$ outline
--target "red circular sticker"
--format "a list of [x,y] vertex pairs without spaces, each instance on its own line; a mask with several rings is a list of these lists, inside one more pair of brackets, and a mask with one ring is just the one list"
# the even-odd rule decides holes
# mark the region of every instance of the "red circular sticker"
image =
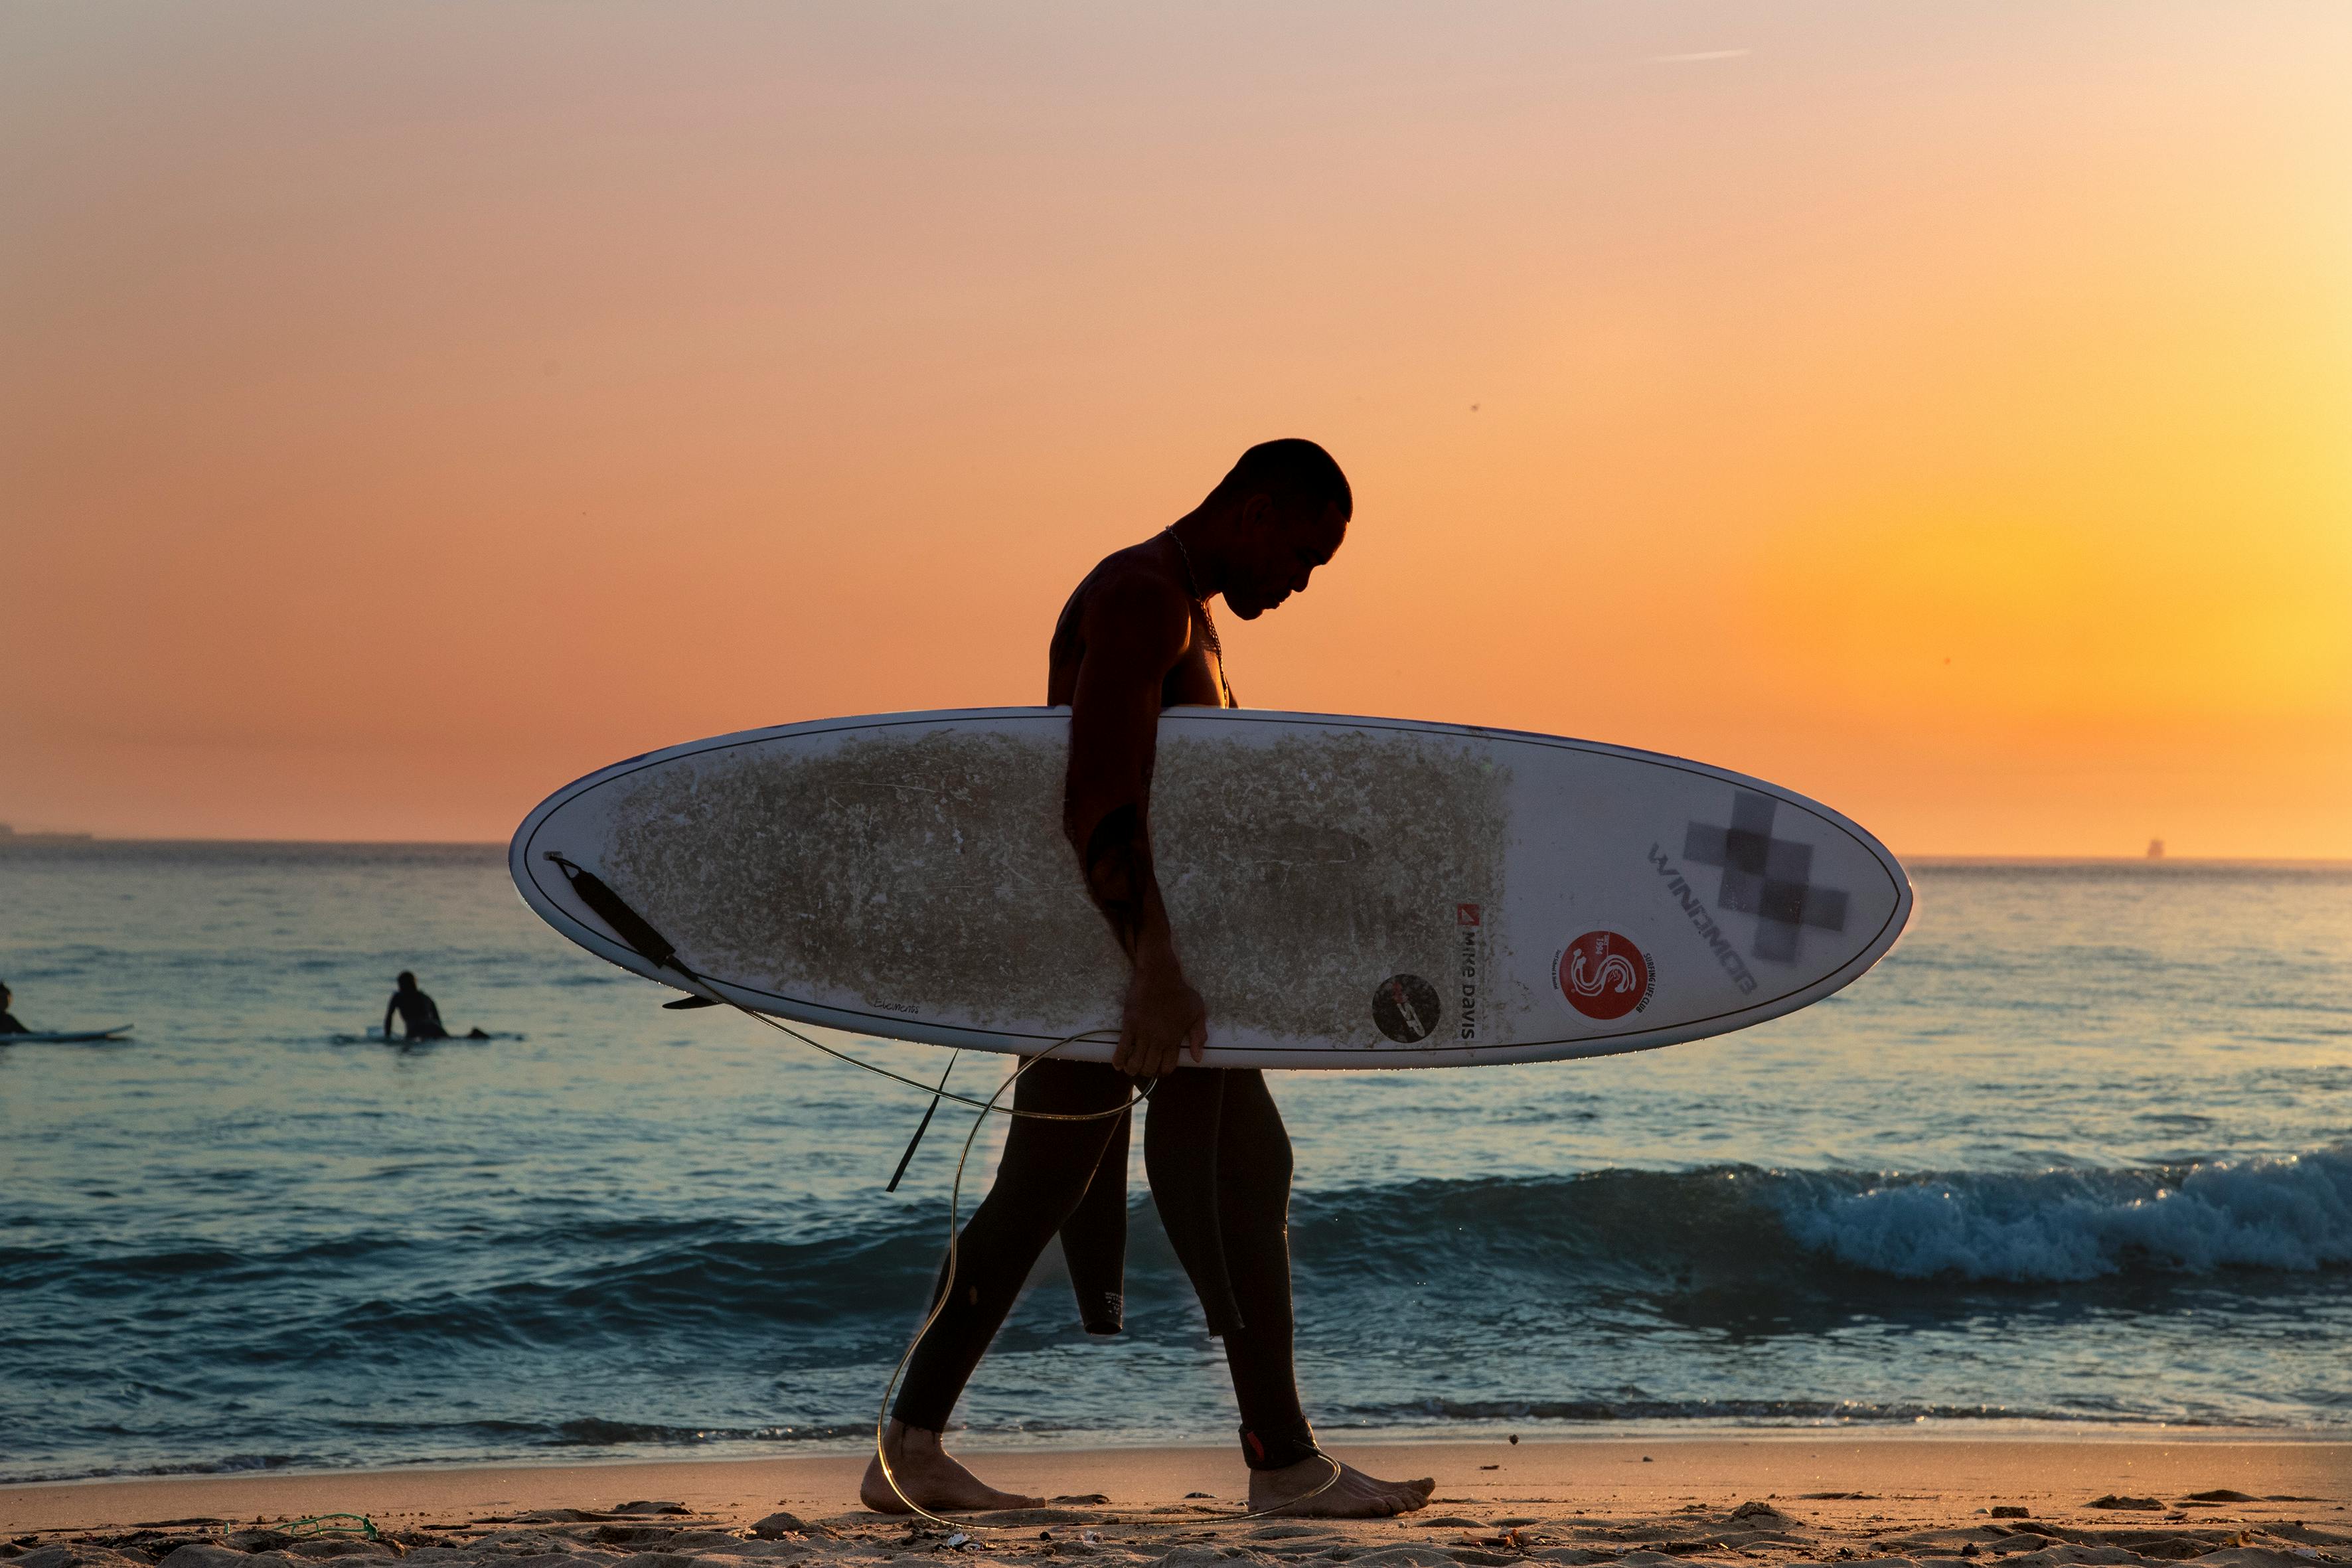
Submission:
[[1646,958],[1633,942],[1613,931],[1593,931],[1581,935],[1568,946],[1559,959],[1559,984],[1569,1002],[1585,1016],[1599,1019],[1616,1019],[1641,1005],[1649,988],[1650,970]]

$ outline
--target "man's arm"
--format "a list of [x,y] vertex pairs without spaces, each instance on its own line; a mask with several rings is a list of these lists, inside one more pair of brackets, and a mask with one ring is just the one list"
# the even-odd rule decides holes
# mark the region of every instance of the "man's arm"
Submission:
[[392,1025],[397,1006],[397,994],[388,1003],[383,1024],[383,1037],[388,1040],[392,1037]]
[[1156,1078],[1174,1069],[1186,1047],[1198,1061],[1205,1042],[1205,1009],[1184,978],[1154,870],[1146,815],[1163,679],[1189,647],[1192,613],[1181,593],[1142,574],[1124,574],[1096,584],[1086,607],[1086,650],[1073,698],[1070,759],[1065,795],[1065,830],[1079,859],[1088,889],[1134,966],[1114,1066],[1135,1076]]

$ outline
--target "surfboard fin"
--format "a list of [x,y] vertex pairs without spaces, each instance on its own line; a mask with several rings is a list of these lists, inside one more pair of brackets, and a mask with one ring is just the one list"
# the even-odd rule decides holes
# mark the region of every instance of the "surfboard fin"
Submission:
[[720,1003],[710,997],[690,994],[686,996],[661,1004],[664,1010],[688,1010],[719,1006]]
[[564,875],[575,895],[626,944],[656,966],[674,969],[683,974],[692,974],[680,959],[674,946],[593,873],[581,867],[559,852],[551,850],[544,857]]

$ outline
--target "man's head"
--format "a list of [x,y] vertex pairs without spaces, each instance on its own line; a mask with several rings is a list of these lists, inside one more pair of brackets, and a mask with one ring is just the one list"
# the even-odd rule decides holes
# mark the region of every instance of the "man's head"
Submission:
[[415,989],[415,977],[412,972],[403,971],[396,976],[396,988],[404,992]]
[[1307,587],[1312,571],[1329,561],[1342,543],[1352,511],[1352,494],[1345,476],[1329,454],[1314,442],[1288,437],[1249,447],[1209,497],[1202,509],[1223,518],[1223,595],[1230,609],[1242,619],[1252,619]]

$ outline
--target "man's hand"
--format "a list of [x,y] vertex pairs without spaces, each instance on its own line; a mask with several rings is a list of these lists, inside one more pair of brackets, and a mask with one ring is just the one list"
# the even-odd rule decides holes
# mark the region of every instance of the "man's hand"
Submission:
[[1088,891],[1133,964],[1113,1065],[1133,1077],[1157,1078],[1175,1070],[1188,1047],[1200,1061],[1206,1043],[1205,1008],[1201,997],[1184,979],[1153,866],[1147,816],[1160,714],[1170,672],[1191,648],[1194,612],[1185,593],[1167,572],[1132,561],[1091,579],[1084,612],[1085,651],[1071,692],[1070,750],[1064,797],[1064,829],[1079,859]]
[[1175,1070],[1187,1049],[1196,1064],[1202,1059],[1206,1035],[1206,1012],[1202,998],[1184,978],[1172,954],[1139,962],[1129,988],[1119,1039],[1112,1065],[1118,1070],[1139,1079],[1159,1079]]

